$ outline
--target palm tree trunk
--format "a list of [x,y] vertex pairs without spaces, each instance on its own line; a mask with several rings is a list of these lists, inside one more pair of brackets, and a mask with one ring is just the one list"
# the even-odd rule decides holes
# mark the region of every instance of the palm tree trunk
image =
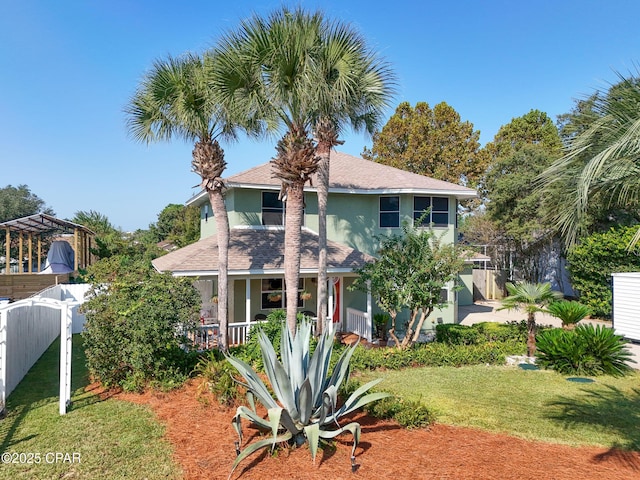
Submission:
[[209,190],[209,198],[216,223],[218,248],[218,302],[217,306],[218,310],[217,316],[220,330],[219,349],[226,352],[228,348],[228,252],[230,236],[228,216],[221,189]]
[[535,355],[536,347],[536,337],[535,339],[536,331],[535,314],[531,312],[528,314],[527,327],[528,334],[527,341],[527,346],[528,356],[531,357]]
[[304,189],[304,182],[298,181],[288,185],[287,192],[285,217],[284,264],[285,275],[286,297],[287,325],[291,333],[295,335],[297,318],[298,298],[298,288],[300,267],[301,245],[301,231],[304,203],[303,193]]
[[318,223],[318,281],[317,304],[317,316],[316,335],[320,336],[326,322],[328,298],[327,285],[327,228],[326,217],[329,177],[330,147],[321,141],[316,149],[319,159],[317,174]]

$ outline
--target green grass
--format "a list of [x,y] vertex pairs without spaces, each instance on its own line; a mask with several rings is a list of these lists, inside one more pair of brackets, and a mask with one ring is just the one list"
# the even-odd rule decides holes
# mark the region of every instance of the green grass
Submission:
[[572,445],[595,445],[605,447],[617,447],[630,450],[640,450],[640,371],[623,378],[597,377],[593,383],[575,383],[552,371],[538,370],[526,370],[516,367],[472,366],[459,368],[442,367],[407,369],[399,371],[380,371],[364,373],[362,381],[381,377],[385,379],[378,387],[409,400],[420,400],[435,414],[438,423],[474,427],[496,432],[501,432],[532,440],[539,440]]
[[[93,392],[85,392],[84,388],[88,383],[81,337],[76,335],[73,340],[72,387],[72,407],[66,415],[60,417],[58,410],[59,378],[59,341],[54,342],[7,399],[8,417],[0,421],[0,453],[34,454],[29,458],[35,462],[40,457],[40,464],[0,464],[0,479],[130,479],[181,479],[180,469],[172,461],[172,446],[162,438],[164,431],[148,408],[113,399],[103,400]],[[46,462],[56,457],[46,456],[48,452],[70,453],[69,461],[79,457],[79,462]]]

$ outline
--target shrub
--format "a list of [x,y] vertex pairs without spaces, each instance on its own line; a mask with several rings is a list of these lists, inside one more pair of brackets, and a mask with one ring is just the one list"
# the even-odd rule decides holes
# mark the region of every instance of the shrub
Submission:
[[555,317],[560,319],[564,328],[571,328],[576,324],[586,317],[591,314],[591,308],[576,301],[558,301],[560,302],[555,302],[549,305],[548,312]]
[[242,393],[234,377],[235,370],[224,358],[223,354],[218,350],[212,350],[200,358],[198,363],[195,368],[194,372],[201,377],[201,382],[198,388],[199,393],[206,389],[214,395],[221,404],[230,406],[236,403],[241,397]]
[[436,342],[424,344],[418,344],[406,350],[401,350],[393,348],[376,348],[368,349],[361,346],[357,347],[350,362],[354,370],[371,370],[379,368],[384,368],[394,370],[415,366],[457,366],[481,364],[503,364],[506,356],[523,354],[526,350],[526,345],[520,341],[509,341],[499,342],[495,341],[474,345],[452,345]]
[[581,302],[590,307],[596,317],[610,318],[612,309],[612,273],[636,271],[640,270],[640,247],[636,246],[629,253],[628,246],[637,230],[637,226],[613,228],[606,232],[593,234],[583,240],[569,251],[567,257],[569,271],[573,288],[579,292]]
[[83,306],[87,319],[83,336],[88,368],[91,375],[106,386],[120,386],[128,390],[139,390],[149,385],[167,388],[181,384],[193,369],[198,356],[184,348],[188,342],[182,333],[195,326],[200,298],[190,280],[152,272],[149,267],[145,270],[141,268],[117,275],[108,283],[100,283],[93,286],[88,300]]
[[521,324],[517,323],[506,324],[495,322],[482,322],[470,326],[455,324],[440,324],[436,326],[436,342],[444,343],[452,345],[475,345],[490,342],[526,341],[526,321],[523,330]]
[[[393,419],[405,428],[419,428],[427,426],[435,421],[435,417],[424,404],[419,401],[411,400],[405,400],[392,396],[390,396],[375,402],[368,404],[364,409],[367,414],[373,417],[381,419]],[[356,380],[350,380],[344,384],[340,392],[341,395],[346,397],[355,391],[360,387],[360,383]]]
[[545,368],[551,368],[563,374],[593,376],[602,375],[623,376],[632,369],[628,364],[631,359],[631,354],[625,346],[626,342],[621,336],[615,334],[613,330],[609,328],[589,324],[580,325],[573,330],[553,329],[540,333],[538,339],[537,364]]

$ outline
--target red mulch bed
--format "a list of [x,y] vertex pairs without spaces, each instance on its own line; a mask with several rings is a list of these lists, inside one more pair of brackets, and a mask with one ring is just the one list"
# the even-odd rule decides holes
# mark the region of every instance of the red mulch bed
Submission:
[[[232,478],[248,480],[289,479],[321,480],[358,479],[436,479],[459,480],[471,479],[528,480],[550,479],[557,480],[585,480],[640,479],[640,453],[589,447],[578,448],[560,445],[527,441],[505,435],[437,424],[427,429],[407,430],[392,422],[373,419],[361,414],[353,418],[362,424],[361,442],[356,450],[357,471],[351,472],[351,435],[340,436],[334,448],[319,451],[314,465],[307,447],[295,449],[282,448],[273,454],[263,451],[255,453],[239,465]],[[185,479],[227,479],[235,457],[234,441],[238,438],[230,423],[236,410],[220,406],[210,395],[198,399],[195,382],[170,393],[147,392],[141,395],[119,393],[116,398],[150,406],[166,428],[166,437],[174,446],[174,458],[182,467]],[[245,446],[255,432],[244,421]]]

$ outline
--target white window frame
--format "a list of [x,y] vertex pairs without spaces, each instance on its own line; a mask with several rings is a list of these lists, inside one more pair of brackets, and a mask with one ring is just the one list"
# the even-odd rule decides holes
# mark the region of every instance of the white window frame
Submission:
[[[446,197],[422,195],[414,195],[413,200],[413,218],[414,226],[419,227],[425,227],[431,225],[438,227],[445,228],[449,226],[451,222],[449,211],[450,203],[450,198]],[[419,210],[416,209],[416,198],[428,198],[430,211],[428,215],[419,226],[416,221],[425,213],[425,209]],[[434,198],[446,199],[447,203],[447,210],[433,210]],[[446,214],[447,216],[447,223],[437,223],[433,221],[434,214],[439,215]]]
[[[379,197],[379,228],[400,228],[400,220],[401,200],[399,195],[384,195]],[[382,200],[386,198],[397,198],[398,202],[398,206],[397,210],[382,210]],[[382,217],[383,214],[397,214],[397,225],[391,226],[383,226]]]

